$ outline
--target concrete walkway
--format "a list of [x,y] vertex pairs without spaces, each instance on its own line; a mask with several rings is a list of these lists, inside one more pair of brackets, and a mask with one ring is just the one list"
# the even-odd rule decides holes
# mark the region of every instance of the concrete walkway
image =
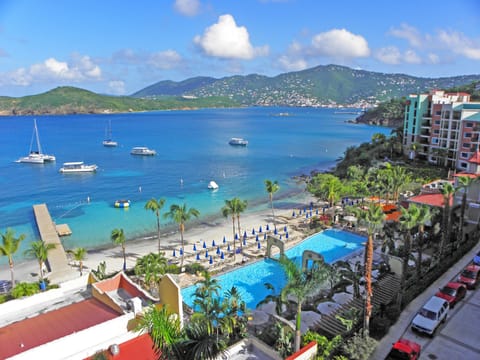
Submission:
[[[431,344],[420,335],[411,335],[410,326],[412,320],[418,311],[428,299],[432,296],[443,286],[450,281],[454,280],[464,267],[471,262],[474,256],[480,249],[480,244],[478,244],[438,279],[427,288],[424,292],[419,295],[404,309],[396,323],[390,328],[388,333],[382,339],[370,359],[375,360],[384,360],[392,346],[392,344],[402,337],[405,337],[416,342],[421,343],[422,347],[422,358],[426,351],[425,345]],[[448,350],[443,350],[442,355],[436,354],[436,359],[456,359],[455,355],[449,357]],[[476,332],[470,333],[462,331],[461,337],[473,336],[475,341],[480,342],[480,335]],[[463,302],[460,302],[457,307],[450,312],[447,325],[461,308]],[[468,301],[469,297],[478,296],[479,290],[477,289],[474,294],[471,290],[464,301]],[[442,334],[437,334],[436,337],[438,337]],[[476,358],[480,358],[478,353]],[[431,349],[428,350],[431,354]],[[469,357],[463,357],[466,359]]]

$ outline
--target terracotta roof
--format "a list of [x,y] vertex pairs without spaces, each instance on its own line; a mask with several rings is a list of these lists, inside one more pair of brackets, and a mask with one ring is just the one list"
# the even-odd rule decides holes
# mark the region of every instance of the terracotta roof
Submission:
[[383,212],[385,213],[386,217],[385,221],[398,221],[401,215],[401,212],[395,205],[391,204],[385,204],[383,205],[382,206]]
[[[138,360],[156,360],[159,358],[159,354],[155,351],[153,342],[149,334],[143,334],[123,343],[119,344],[119,353],[114,357],[108,349],[103,352],[109,360],[129,360],[133,359]],[[93,357],[85,359],[88,360],[94,359]]]
[[[423,194],[415,196],[412,197],[408,199],[408,202],[410,202],[427,205],[437,207],[443,208],[444,204],[443,195],[440,193],[432,193],[430,194]],[[453,195],[450,200],[450,205],[454,204],[453,203]]]
[[468,162],[478,164],[480,164],[480,151],[476,151],[478,152],[475,152],[472,156],[468,161]]
[[101,323],[116,318],[119,314],[95,299],[87,299],[46,313],[11,324],[0,329],[0,359],[4,359],[18,354],[41,345]]
[[480,176],[480,174],[477,174],[469,173],[462,172],[460,173],[455,174],[452,176],[457,177],[468,177],[474,179]]

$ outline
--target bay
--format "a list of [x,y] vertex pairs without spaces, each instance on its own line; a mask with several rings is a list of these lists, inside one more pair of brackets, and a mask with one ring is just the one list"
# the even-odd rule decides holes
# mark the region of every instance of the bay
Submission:
[[[203,109],[199,110],[95,115],[37,116],[0,117],[1,150],[0,155],[0,230],[3,234],[8,227],[15,229],[16,235],[25,234],[27,240],[22,243],[16,257],[21,258],[30,241],[38,240],[39,236],[33,214],[32,205],[46,202],[55,223],[68,223],[74,234],[63,239],[66,248],[82,246],[90,249],[109,244],[111,229],[123,228],[128,239],[138,238],[154,232],[156,228],[155,215],[143,209],[145,202],[152,198],[166,198],[165,212],[171,204],[186,204],[199,210],[201,214],[201,221],[221,216],[220,210],[225,200],[237,196],[249,202],[249,212],[263,208],[269,203],[263,180],[277,180],[282,188],[275,196],[277,206],[289,206],[287,199],[304,190],[292,177],[312,171],[331,168],[348,147],[370,140],[373,134],[379,132],[388,135],[392,129],[348,123],[355,115],[327,109],[303,108],[255,108],[233,109]],[[36,117],[43,153],[56,155],[56,163],[40,165],[14,162],[29,151],[34,119]],[[82,161],[88,164],[97,164],[99,168],[95,174],[62,174],[58,172],[63,162]],[[157,150],[157,157],[132,156],[129,151],[136,146],[145,146]],[[118,147],[110,148],[102,146],[106,125],[111,122],[112,138],[120,143]],[[243,137],[249,141],[248,147],[235,147],[228,144],[230,137]],[[116,199],[131,199],[131,206],[129,210],[113,208]],[[214,192],[206,188],[211,179],[218,183],[219,189]],[[174,224],[162,219],[162,226],[173,228]]]

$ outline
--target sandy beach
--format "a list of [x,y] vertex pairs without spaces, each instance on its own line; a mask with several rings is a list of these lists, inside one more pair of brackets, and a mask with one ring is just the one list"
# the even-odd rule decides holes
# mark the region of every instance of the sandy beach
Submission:
[[[186,224],[184,236],[185,246],[185,263],[199,261],[206,267],[218,270],[218,266],[210,266],[209,259],[204,257],[203,242],[217,261],[220,256],[213,251],[218,246],[225,251],[229,242],[232,247],[233,238],[231,218],[213,218],[206,221],[199,221]],[[302,205],[307,207],[312,201],[315,205],[316,199],[307,193],[303,193],[300,197],[295,196],[295,206],[291,208],[274,209],[277,229],[279,229],[279,234],[283,234],[283,229],[287,225],[289,236],[288,247],[303,239],[303,234],[294,230],[290,226],[304,220],[292,217],[292,211],[300,209]],[[241,216],[242,236],[245,231],[249,238],[245,253],[250,253],[254,256],[262,256],[264,249],[258,250],[255,244],[255,237],[252,233],[253,228],[257,233],[261,225],[265,230],[267,225],[273,230],[273,221],[271,209],[266,209],[261,211],[246,213]],[[115,272],[121,270],[123,265],[122,251],[120,246],[89,250],[84,262],[83,277],[92,269],[96,269],[101,262],[105,260],[107,273]],[[157,252],[158,248],[157,236],[153,235],[139,239],[128,239],[126,244],[127,268],[133,267],[137,259],[151,252]],[[165,229],[161,229],[161,244],[162,250],[169,261],[178,262],[180,258],[179,252],[181,240],[179,231],[170,231],[164,235]],[[25,281],[29,282],[38,280],[38,262],[34,260],[21,262],[16,261],[14,257],[15,282]],[[0,266],[0,280],[10,280],[10,272],[8,264]],[[235,265],[232,258],[226,259],[228,266],[241,265],[243,259],[237,255]],[[196,260],[194,248],[194,243],[198,251],[202,251],[202,260]],[[74,261],[71,261],[72,269],[76,270],[71,276],[81,276]],[[278,200],[284,202],[289,198]],[[223,243],[224,236],[228,242]],[[212,240],[216,246],[212,248]],[[236,247],[240,246],[238,239]],[[187,286],[188,282],[180,285]]]

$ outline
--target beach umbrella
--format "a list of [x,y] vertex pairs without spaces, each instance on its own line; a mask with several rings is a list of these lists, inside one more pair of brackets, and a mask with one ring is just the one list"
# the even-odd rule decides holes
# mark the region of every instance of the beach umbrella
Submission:
[[205,258],[208,258],[209,254],[208,256],[208,250],[206,250],[205,254]]
[[235,233],[235,240],[238,240],[239,238],[237,233]]
[[262,226],[259,227],[259,232],[262,233]]
[[216,254],[220,254],[220,248],[221,247],[217,246]]
[[253,227],[252,231],[252,235],[255,235],[255,229]]
[[174,248],[173,252],[172,256],[173,254],[173,257],[176,257],[176,252]]
[[196,258],[196,260],[200,260],[200,253],[197,253]]
[[305,216],[306,218],[307,220],[309,216],[308,217],[308,213],[307,212]]
[[266,231],[267,231],[271,230],[269,228],[269,226],[267,223],[266,227]]
[[274,230],[274,234],[277,235],[278,233],[277,229],[275,228]]
[[306,208],[305,206],[303,210],[305,213],[307,209]]
[[244,233],[243,237],[246,238],[247,238],[247,234],[245,230]]
[[290,238],[289,237],[289,235],[287,231],[285,234],[286,239]]
[[280,240],[282,240],[282,235],[280,235]]
[[287,232],[287,226],[285,224],[284,228],[284,232]]
[[316,210],[316,215],[318,215],[319,214],[318,207]]
[[264,240],[268,239],[267,238],[267,234],[265,232],[264,236]]
[[243,245],[246,246],[246,238],[244,238],[243,241]]
[[257,233],[256,238],[257,243],[259,241],[259,237]]
[[222,250],[220,257],[223,261],[224,258],[224,253]]
[[312,211],[310,211],[310,217],[312,217]]
[[212,247],[215,247],[216,246],[215,241],[216,240],[212,240]]
[[207,248],[206,243],[204,240],[203,244],[203,248],[206,249]]
[[179,250],[180,255],[183,255],[183,248],[180,248],[180,252]]
[[296,215],[295,211],[292,212],[292,217],[295,217]]
[[196,244],[193,244],[193,251],[195,251],[196,253],[197,249]]
[[228,244],[227,249],[227,251],[231,252],[229,251],[231,251],[230,246],[230,244]]
[[259,241],[257,244],[257,248],[260,249],[261,249],[261,244]]
[[210,264],[213,264],[213,258],[214,257],[210,256],[209,261]]
[[226,238],[224,235],[223,240],[224,245],[226,242]]

